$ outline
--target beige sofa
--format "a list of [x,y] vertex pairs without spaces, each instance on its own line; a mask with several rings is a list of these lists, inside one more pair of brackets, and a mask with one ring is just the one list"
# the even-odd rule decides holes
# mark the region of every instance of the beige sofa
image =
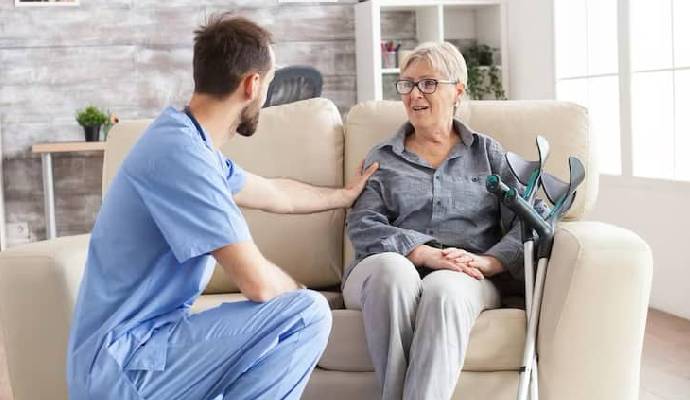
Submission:
[[[586,109],[571,104],[549,101],[512,101],[504,102],[475,102],[464,108],[462,117],[476,130],[490,134],[511,150],[535,158],[534,137],[540,133],[549,139],[553,149],[547,170],[566,179],[568,154],[581,157],[589,172],[566,222],[558,230],[547,277],[538,340],[540,360],[540,391],[543,400],[636,400],[638,396],[640,358],[653,263],[649,248],[635,233],[603,223],[578,221],[595,202],[598,180]],[[84,264],[89,235],[79,235],[17,247],[0,254],[0,323],[6,343],[10,378],[16,400],[66,399],[66,388],[64,376],[65,350],[70,320]],[[344,237],[344,210],[307,215],[283,216],[246,210],[254,238],[267,257],[313,288],[322,290],[333,308],[333,327],[328,346],[304,394],[304,399],[376,399],[376,381],[366,347],[360,311],[345,310],[338,289],[343,264],[351,259],[351,250]],[[237,137],[224,150],[248,170],[266,176],[286,176],[319,185],[342,186],[371,146],[391,134],[406,118],[400,102],[372,102],[353,107],[344,126],[335,105],[323,98],[263,109],[258,133],[250,139]],[[525,330],[525,313],[517,309],[499,309],[482,312],[472,331],[467,358],[453,399],[465,400],[514,399]],[[111,131],[106,147],[103,175],[104,192],[125,154],[149,121],[122,122]],[[195,311],[243,298],[218,269],[203,295],[194,306]]]

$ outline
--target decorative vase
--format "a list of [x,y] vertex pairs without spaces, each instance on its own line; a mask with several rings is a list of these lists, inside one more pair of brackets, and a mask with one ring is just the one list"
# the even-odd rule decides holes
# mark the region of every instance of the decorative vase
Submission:
[[86,141],[99,141],[100,139],[100,135],[101,125],[94,125],[90,126],[84,126],[85,138]]

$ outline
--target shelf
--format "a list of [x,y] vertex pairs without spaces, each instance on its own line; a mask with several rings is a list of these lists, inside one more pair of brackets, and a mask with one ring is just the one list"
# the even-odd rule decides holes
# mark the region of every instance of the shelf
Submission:
[[32,145],[32,153],[54,153],[71,152],[94,151],[105,151],[105,141],[94,141],[90,142],[82,141],[76,141],[74,142],[60,142],[38,143]]
[[[384,61],[380,45],[383,39],[403,42],[403,47],[410,48],[417,44],[429,41],[439,42],[446,41],[457,41],[456,45],[460,50],[475,43],[484,44],[496,49],[495,60],[500,62],[499,73],[505,88],[509,87],[509,76],[506,7],[507,0],[372,0],[364,2],[358,2],[355,6],[355,30],[357,77],[357,101],[378,100],[386,97],[386,91],[392,88],[391,83],[400,73],[399,68],[382,68],[383,65],[396,65]],[[400,16],[392,15],[382,17],[382,13],[406,11],[414,12],[413,16],[405,14]],[[406,24],[396,28],[396,18],[403,18]],[[413,20],[414,38],[411,34],[409,23]],[[387,22],[386,31],[382,33],[382,22]],[[485,74],[489,67],[479,67]],[[392,28],[402,32],[397,33]]]

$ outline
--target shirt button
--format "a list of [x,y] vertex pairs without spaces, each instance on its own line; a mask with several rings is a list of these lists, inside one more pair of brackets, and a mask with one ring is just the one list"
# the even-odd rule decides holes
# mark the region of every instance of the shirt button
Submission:
[[431,230],[427,231],[430,233],[428,234],[434,234],[434,230],[429,229]]
[[438,176],[435,176],[436,181],[437,180],[440,180],[440,176],[436,175]]
[[472,181],[475,182],[479,181],[478,180],[478,178],[476,177],[472,177]]
[[436,203],[439,207],[441,204],[441,200],[437,200]]

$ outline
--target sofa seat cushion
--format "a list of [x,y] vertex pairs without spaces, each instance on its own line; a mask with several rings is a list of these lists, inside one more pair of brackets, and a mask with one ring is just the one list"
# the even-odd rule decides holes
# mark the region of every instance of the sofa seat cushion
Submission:
[[[517,309],[495,309],[485,311],[479,316],[471,332],[468,350],[463,370],[470,371],[486,371],[517,370],[520,366],[525,338],[526,320],[524,311]],[[366,343],[361,312],[357,310],[333,310],[333,325],[328,345],[318,365],[321,368],[329,370],[366,372],[373,370]]]
[[[482,312],[478,318],[471,332],[469,346],[463,370],[470,371],[488,371],[517,370],[520,365],[525,337],[526,320],[524,311],[517,309],[495,309]],[[370,372],[374,370],[368,353],[361,311],[343,309],[342,293],[330,291],[320,291],[326,298],[332,310],[333,324],[327,348],[318,364],[320,368],[328,370],[358,372]],[[225,293],[204,295],[200,296],[191,308],[194,313],[204,311],[227,302],[243,301],[247,298],[240,293]]]
[[[241,293],[224,293],[220,294],[206,294],[199,297],[191,307],[191,312],[196,313],[204,311],[224,303],[240,301],[244,301],[248,299]],[[327,300],[331,309],[343,308],[344,304],[342,294],[338,292],[328,291],[319,291]]]

